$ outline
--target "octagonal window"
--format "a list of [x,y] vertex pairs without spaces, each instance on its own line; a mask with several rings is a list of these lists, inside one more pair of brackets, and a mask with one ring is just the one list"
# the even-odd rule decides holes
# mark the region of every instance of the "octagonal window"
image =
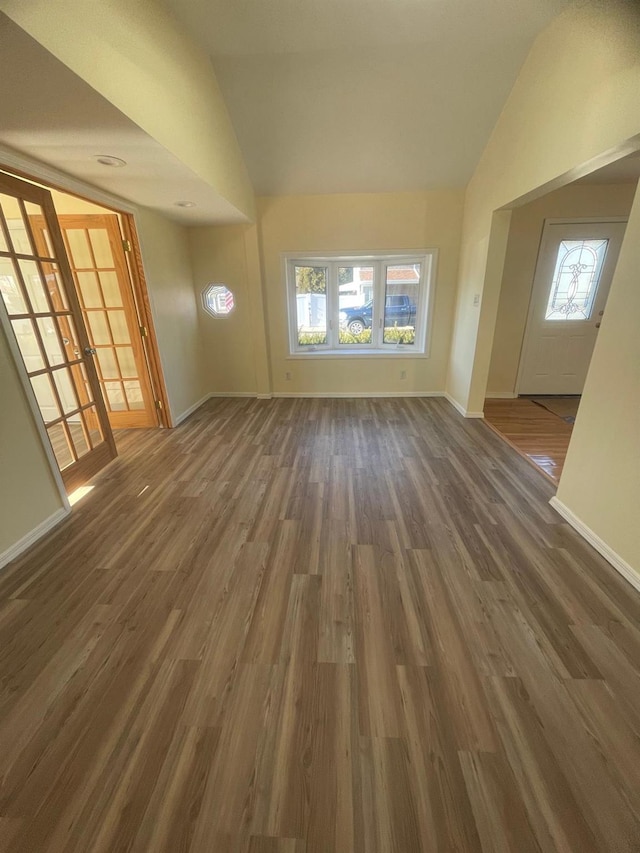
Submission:
[[222,284],[210,284],[203,290],[203,306],[208,313],[215,317],[224,317],[231,313],[234,308],[234,297],[232,291]]

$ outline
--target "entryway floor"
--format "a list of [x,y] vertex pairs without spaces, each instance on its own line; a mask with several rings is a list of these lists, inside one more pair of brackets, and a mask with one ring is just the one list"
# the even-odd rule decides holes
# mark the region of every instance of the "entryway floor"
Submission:
[[559,482],[572,432],[573,425],[530,399],[519,398],[510,400],[486,399],[484,408],[485,422],[515,449],[548,477],[555,485]]

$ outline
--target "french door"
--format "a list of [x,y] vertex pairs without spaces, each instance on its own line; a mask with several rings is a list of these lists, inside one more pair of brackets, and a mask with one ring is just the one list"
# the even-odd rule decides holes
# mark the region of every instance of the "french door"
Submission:
[[[88,339],[51,196],[47,190],[0,173],[0,291],[6,312],[6,323],[14,335],[66,488],[69,492],[86,482],[116,455],[115,445],[102,398],[93,357],[95,353]],[[32,216],[45,222],[49,238],[46,245],[38,245],[31,223]]]
[[[58,215],[57,220],[60,227],[91,346],[96,349],[96,368],[110,424],[113,429],[157,427],[158,421],[141,334],[147,334],[139,321],[133,296],[117,216],[113,214],[83,214],[79,215]],[[31,221],[38,248],[46,248],[50,239],[43,217],[34,217]]]

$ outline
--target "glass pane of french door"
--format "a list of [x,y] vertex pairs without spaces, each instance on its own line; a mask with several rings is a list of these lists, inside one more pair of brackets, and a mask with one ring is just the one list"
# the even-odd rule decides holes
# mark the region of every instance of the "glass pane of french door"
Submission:
[[[95,367],[86,351],[89,345],[50,194],[44,189],[0,173],[0,292],[10,328],[14,335],[66,487],[70,491],[89,479],[117,453],[100,393]],[[29,220],[36,217],[46,222],[49,239],[45,246],[38,246]]]
[[[96,349],[96,366],[104,400],[112,428],[157,427],[157,415],[142,341],[116,214],[65,214],[58,218],[91,346]],[[50,240],[44,221],[38,217],[32,217],[31,222],[38,247],[46,249]]]

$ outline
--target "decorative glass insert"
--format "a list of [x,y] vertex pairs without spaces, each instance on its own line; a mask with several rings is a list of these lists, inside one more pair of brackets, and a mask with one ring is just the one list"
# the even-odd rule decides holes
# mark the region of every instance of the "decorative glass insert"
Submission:
[[591,240],[567,240],[560,243],[545,316],[545,320],[585,320],[590,318],[608,244],[608,239],[593,239]]
[[203,292],[203,306],[208,313],[215,317],[223,317],[229,315],[234,308],[234,297],[232,291],[228,289],[225,285],[217,284],[209,284]]

